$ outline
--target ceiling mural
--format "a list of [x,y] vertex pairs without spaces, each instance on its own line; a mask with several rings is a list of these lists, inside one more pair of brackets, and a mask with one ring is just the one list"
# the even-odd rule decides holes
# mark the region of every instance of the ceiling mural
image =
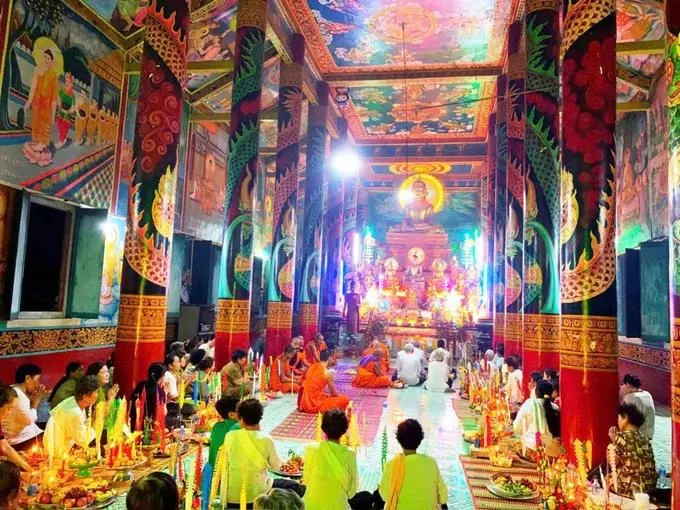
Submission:
[[663,38],[665,34],[664,21],[663,2],[654,0],[617,0],[616,12],[617,18],[617,41],[622,42],[626,42],[644,40],[657,40]]
[[660,67],[664,63],[663,55],[658,55],[652,54],[650,55],[627,55],[617,56],[617,64],[623,67],[642,74],[650,78]]
[[408,100],[405,99],[403,86],[388,86],[358,87],[349,89],[349,101],[343,110],[354,139],[361,142],[391,141],[402,142],[408,137],[409,141],[423,142],[454,138],[463,139],[485,138],[491,101],[484,101],[479,99],[493,96],[494,83],[489,80],[485,81],[479,80],[473,81],[458,81],[451,83],[438,83],[408,84]]
[[80,0],[80,3],[90,10],[114,29],[123,37],[127,38],[143,28],[144,20],[148,4],[148,0]]
[[643,100],[647,98],[647,93],[638,89],[629,83],[621,79],[617,79],[616,85],[617,89],[617,103]]
[[501,65],[505,38],[498,35],[505,33],[518,8],[519,0],[305,0],[284,0],[296,23],[308,41],[312,54],[322,73],[357,70],[365,71],[402,70],[404,55],[408,69],[453,69],[496,66]]

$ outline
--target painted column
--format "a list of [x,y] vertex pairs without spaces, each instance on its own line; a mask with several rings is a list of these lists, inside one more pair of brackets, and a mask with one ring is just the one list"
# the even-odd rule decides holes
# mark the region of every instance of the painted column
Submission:
[[495,232],[495,218],[496,198],[495,194],[496,180],[496,113],[494,112],[490,115],[487,139],[487,164],[486,187],[486,244],[487,262],[485,265],[485,302],[487,310],[487,317],[493,318],[494,308],[494,291],[495,243],[494,244]]
[[145,19],[145,38],[143,46],[139,95],[133,150],[135,164],[131,174],[116,345],[116,379],[121,388],[121,395],[129,395],[137,383],[146,378],[149,364],[163,360],[165,349],[165,330],[175,203],[176,178],[184,86],[186,77],[186,50],[190,14],[187,0],[157,0],[150,3]]
[[296,212],[302,111],[303,103],[302,83],[305,47],[305,38],[300,34],[292,34],[290,42],[292,62],[288,63],[282,62],[280,70],[278,108],[278,126],[276,168],[276,186],[273,204],[273,245],[269,275],[267,321],[267,348],[269,356],[275,356],[281,353],[292,337],[292,329],[297,221]]
[[561,82],[562,86],[561,254],[561,294],[560,361],[562,405],[562,443],[570,446],[576,438],[593,442],[593,466],[603,462],[608,441],[608,428],[615,422],[619,393],[617,370],[618,346],[617,327],[615,229],[615,152],[614,139],[616,96],[615,47],[616,33],[615,0],[579,0],[564,3]]
[[345,178],[344,184],[343,197],[342,224],[342,252],[341,254],[343,263],[342,280],[342,285],[343,293],[348,293],[347,280],[355,270],[354,256],[355,252],[354,241],[355,233],[359,232],[358,227],[357,206],[357,202],[359,186],[359,179],[355,176],[350,176]]
[[507,89],[507,76],[503,74],[498,76],[497,83],[496,122],[495,147],[496,157],[495,194],[495,221],[494,244],[494,280],[493,301],[494,305],[493,322],[493,343],[494,347],[505,342],[505,238],[507,210],[506,205],[506,178],[507,156],[507,131],[505,97]]
[[680,12],[670,6],[674,3],[667,0],[666,5],[666,68],[668,88],[669,144],[669,203],[671,242],[670,247],[671,275],[671,310],[673,322],[671,341],[671,384],[672,428],[672,508],[680,507],[680,41],[678,37],[680,30]]
[[305,188],[305,209],[302,242],[302,276],[300,290],[296,289],[300,302],[298,315],[299,331],[306,341],[313,337],[319,329],[319,317],[321,250],[322,243],[324,203],[325,165],[326,157],[329,149],[330,137],[327,127],[329,88],[326,82],[320,82],[317,86],[318,104],[309,104]]
[[[342,309],[340,303],[342,296],[342,272],[343,209],[344,187],[345,183],[343,177],[333,170],[329,169],[327,180],[327,196],[324,221],[323,247],[322,252],[323,267],[321,278],[323,292],[322,299],[322,326],[329,313],[339,313]],[[331,152],[339,149],[347,143],[347,122],[339,118],[339,138],[331,140]]]
[[508,85],[505,104],[507,113],[507,152],[506,185],[507,211],[505,249],[506,257],[505,280],[505,303],[506,307],[505,328],[505,356],[513,355],[522,356],[522,319],[523,245],[524,171],[524,107],[525,69],[524,54],[519,50],[522,32],[522,21],[517,21],[510,25],[508,36]]
[[560,0],[527,0],[525,33],[526,65],[526,97],[525,143],[524,274],[523,368],[527,377],[533,371],[559,367],[559,337],[560,291],[558,250],[559,244],[560,191],[559,114],[559,36]]
[[247,350],[249,346],[250,312],[250,291],[254,233],[253,216],[253,196],[258,170],[259,124],[267,8],[267,0],[240,0],[238,5],[231,109],[227,188],[225,205],[226,218],[220,266],[220,277],[217,307],[215,356],[218,368],[228,362],[230,353],[238,348]]

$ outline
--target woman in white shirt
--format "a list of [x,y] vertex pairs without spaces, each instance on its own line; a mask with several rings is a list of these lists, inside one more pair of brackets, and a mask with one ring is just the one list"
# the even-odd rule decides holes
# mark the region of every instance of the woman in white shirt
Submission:
[[18,450],[22,450],[34,443],[35,439],[44,432],[37,425],[37,409],[41,403],[49,394],[40,383],[41,368],[33,364],[23,364],[17,370],[13,387],[17,395],[16,408],[2,420],[2,425],[7,441]]
[[523,383],[523,374],[520,368],[520,360],[515,356],[510,356],[506,361],[508,376],[505,388],[505,392],[508,402],[513,413],[517,412],[520,406],[524,402]]
[[552,402],[551,397],[553,388],[550,382],[540,381],[536,388],[536,398],[529,398],[523,403],[518,412],[513,424],[515,432],[521,435],[523,447],[527,450],[537,451],[536,434],[540,433],[543,444],[546,448],[546,453],[550,456],[558,456],[560,452],[559,438],[560,434],[560,417],[559,408]]

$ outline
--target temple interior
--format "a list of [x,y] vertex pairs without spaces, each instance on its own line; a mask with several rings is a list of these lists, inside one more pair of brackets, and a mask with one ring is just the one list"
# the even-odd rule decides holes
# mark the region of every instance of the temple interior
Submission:
[[262,510],[581,509],[603,510],[680,508],[680,41],[680,3],[670,0],[3,0],[0,4],[0,509],[258,509]]

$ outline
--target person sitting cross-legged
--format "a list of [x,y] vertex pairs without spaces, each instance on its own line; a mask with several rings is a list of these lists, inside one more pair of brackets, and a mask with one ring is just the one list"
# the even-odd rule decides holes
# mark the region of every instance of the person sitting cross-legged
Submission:
[[[241,429],[232,431],[226,435],[222,448],[225,452],[219,452],[216,463],[219,467],[219,458],[222,454],[225,462],[223,469],[227,469],[226,508],[240,508],[241,492],[244,487],[247,508],[252,508],[252,502],[259,496],[267,492],[273,487],[278,487],[300,491],[299,484],[286,480],[273,480],[269,474],[270,470],[276,471],[280,469],[282,463],[277,453],[272,439],[260,432],[260,424],[263,414],[262,404],[256,399],[249,398],[240,402],[237,408],[238,419]],[[221,472],[215,472],[213,476],[221,476]]]
[[[336,390],[333,378],[333,374],[329,368],[334,363],[334,359],[330,350],[324,350],[320,356],[320,361],[311,365],[307,371],[300,390],[298,394],[298,409],[304,413],[322,413],[331,409],[339,409],[343,410],[349,405],[349,398],[344,395],[340,395]],[[327,387],[329,394],[324,391]]]
[[347,510],[349,506],[348,502],[356,493],[358,485],[358,475],[356,453],[340,443],[340,439],[347,432],[349,425],[348,418],[343,411],[335,409],[323,413],[321,428],[327,439],[316,445],[310,446],[305,450],[304,477],[303,482],[306,487],[306,491],[303,499],[306,510]]
[[382,360],[384,355],[381,349],[374,351],[372,355],[365,356],[361,359],[357,367],[357,372],[352,384],[357,387],[373,388],[384,387],[403,387],[402,381],[398,381],[393,384],[389,375],[384,374],[382,370]]
[[379,490],[379,495],[385,503],[385,510],[446,509],[447,495],[447,487],[441,476],[436,459],[416,452],[425,436],[421,426],[417,420],[408,419],[398,424],[396,436],[403,451],[385,464]]
[[270,390],[284,392],[297,393],[300,388],[301,377],[294,374],[290,361],[295,353],[295,349],[290,345],[285,348],[283,353],[273,360],[272,366],[270,368],[270,383],[269,381]]
[[412,386],[416,386],[422,383],[424,380],[422,373],[422,366],[421,359],[415,351],[413,344],[409,343],[405,343],[403,351],[399,353],[397,360],[397,376],[405,385]]

